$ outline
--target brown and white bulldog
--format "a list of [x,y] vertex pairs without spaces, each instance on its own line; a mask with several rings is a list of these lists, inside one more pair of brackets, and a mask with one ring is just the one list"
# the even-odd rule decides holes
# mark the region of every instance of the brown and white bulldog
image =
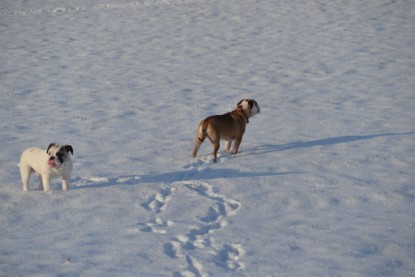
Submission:
[[28,191],[31,173],[35,173],[39,178],[39,190],[50,191],[50,180],[55,178],[62,177],[62,190],[66,190],[69,189],[69,185],[70,177],[73,166],[69,153],[73,154],[73,148],[69,145],[62,145],[51,143],[47,150],[35,147],[27,149],[22,153],[19,165],[23,187],[23,191]]
[[194,142],[194,148],[192,156],[196,157],[198,149],[207,137],[211,141],[213,148],[212,156],[215,163],[217,159],[217,153],[220,147],[220,140],[226,140],[225,151],[229,151],[233,140],[235,140],[235,142],[232,153],[237,154],[246,126],[250,118],[259,113],[260,113],[260,109],[256,101],[252,99],[243,99],[237,103],[236,109],[223,115],[215,115],[208,117],[200,122]]

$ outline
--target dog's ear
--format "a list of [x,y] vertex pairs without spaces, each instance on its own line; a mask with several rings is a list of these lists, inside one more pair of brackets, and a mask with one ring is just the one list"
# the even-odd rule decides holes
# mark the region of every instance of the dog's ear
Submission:
[[73,149],[71,145],[66,145],[63,147],[67,150],[65,151],[71,152],[72,156],[73,154]]
[[240,106],[241,103],[247,99],[243,99],[239,101],[236,106],[238,106],[236,107]]
[[55,143],[51,143],[48,147],[46,152],[48,153],[50,148],[55,146],[57,144]]

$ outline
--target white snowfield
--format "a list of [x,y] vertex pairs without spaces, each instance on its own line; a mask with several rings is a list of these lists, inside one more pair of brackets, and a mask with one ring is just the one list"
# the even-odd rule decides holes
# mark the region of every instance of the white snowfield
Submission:
[[[410,0],[345,1],[163,0],[124,1],[98,0],[2,0],[0,8],[0,276],[172,276],[414,276],[415,268],[415,2]],[[237,155],[220,151],[217,163],[212,163],[210,142],[203,143],[196,159],[190,158],[198,122],[209,115],[229,113],[242,98],[256,99],[262,112],[251,119]],[[52,185],[52,193],[36,191],[37,179],[32,175],[30,192],[23,192],[17,164],[23,150],[33,146],[46,148],[52,142],[71,144],[74,150],[71,189],[62,192],[58,179]]]

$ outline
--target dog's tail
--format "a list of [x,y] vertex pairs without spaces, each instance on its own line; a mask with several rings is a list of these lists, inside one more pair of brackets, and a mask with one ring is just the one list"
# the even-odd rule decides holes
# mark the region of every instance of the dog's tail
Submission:
[[196,157],[198,150],[201,144],[203,143],[207,136],[207,130],[209,122],[209,121],[205,119],[201,122],[200,122],[196,135],[194,143],[194,149],[192,155],[194,157]]
[[209,124],[208,120],[203,120],[199,126],[198,130],[197,137],[200,142],[202,142],[206,139],[207,135],[207,131],[208,125]]

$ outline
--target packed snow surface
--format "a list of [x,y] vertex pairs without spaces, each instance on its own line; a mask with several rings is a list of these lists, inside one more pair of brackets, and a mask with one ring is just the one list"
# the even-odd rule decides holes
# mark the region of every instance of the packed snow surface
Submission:
[[[4,0],[0,4],[0,276],[368,276],[414,276],[415,264],[415,2],[410,0],[347,1],[155,0],[129,1],[85,0]],[[210,159],[211,145],[206,140],[195,159],[190,156],[198,122],[209,115],[230,112],[242,98],[256,99],[262,112],[251,119],[237,155],[221,151],[216,164]],[[30,192],[23,192],[17,163],[23,150],[33,146],[46,148],[52,142],[71,144],[74,150],[71,189],[63,192],[58,179],[54,181],[51,193],[37,191],[37,177],[32,175]]]

